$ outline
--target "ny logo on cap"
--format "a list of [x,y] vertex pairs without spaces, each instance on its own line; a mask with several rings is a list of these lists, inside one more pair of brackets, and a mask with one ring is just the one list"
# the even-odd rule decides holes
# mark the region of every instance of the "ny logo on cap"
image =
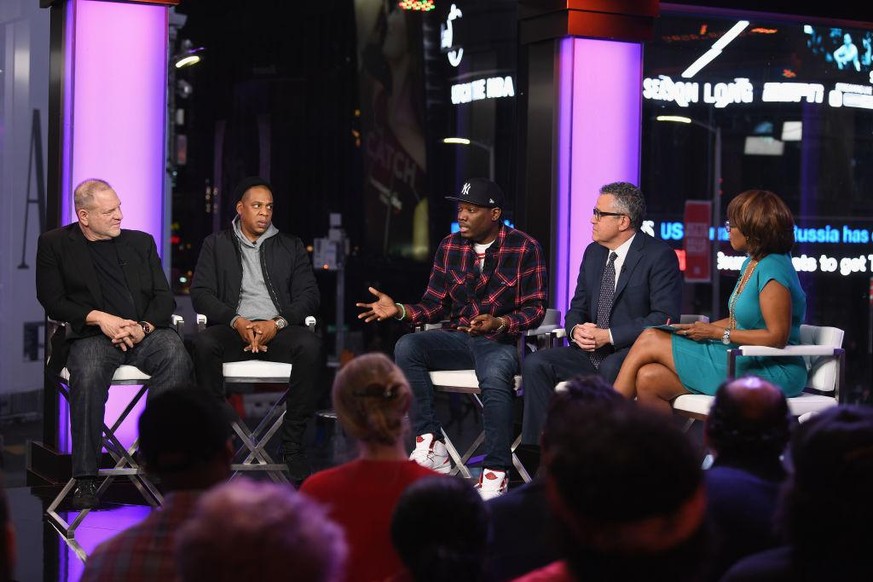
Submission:
[[462,197],[463,196],[469,195],[469,192],[471,185],[468,181],[467,184],[466,182],[462,188],[461,193]]

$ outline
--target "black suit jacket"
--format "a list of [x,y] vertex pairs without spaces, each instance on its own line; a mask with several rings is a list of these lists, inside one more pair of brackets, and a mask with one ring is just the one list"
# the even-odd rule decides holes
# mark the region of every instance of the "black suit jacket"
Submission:
[[[60,228],[43,233],[38,240],[36,276],[37,297],[49,317],[68,323],[67,340],[101,334],[99,326],[85,325],[86,315],[93,310],[107,311],[90,254],[86,245],[87,242],[77,222]],[[175,307],[175,300],[163,271],[154,240],[150,234],[133,230],[123,230],[114,241],[128,288],[133,298],[138,320],[148,321],[158,327],[168,327]]]
[[[632,242],[617,280],[609,326],[613,339],[615,351],[630,347],[645,327],[667,323],[668,319],[675,323],[679,321],[682,292],[682,277],[675,251],[664,242],[638,231]],[[599,243],[591,242],[585,251],[578,276],[576,290],[565,319],[566,330],[569,338],[573,327],[578,324],[596,321],[600,287],[603,271],[610,251]]]

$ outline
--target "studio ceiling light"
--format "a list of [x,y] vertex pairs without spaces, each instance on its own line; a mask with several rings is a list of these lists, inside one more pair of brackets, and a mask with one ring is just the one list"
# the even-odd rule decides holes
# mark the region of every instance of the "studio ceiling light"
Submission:
[[717,41],[713,45],[710,49],[687,68],[681,75],[684,78],[689,79],[693,77],[704,67],[721,54],[723,49],[739,35],[745,28],[749,26],[750,22],[746,20],[740,20]]

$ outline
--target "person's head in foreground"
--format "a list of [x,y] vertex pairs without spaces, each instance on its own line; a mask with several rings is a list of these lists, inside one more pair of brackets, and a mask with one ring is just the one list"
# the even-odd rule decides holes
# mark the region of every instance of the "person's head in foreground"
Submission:
[[482,498],[470,482],[457,477],[436,476],[424,478],[410,485],[399,499],[392,518],[391,529],[392,544],[415,582],[474,582],[483,578],[483,572],[488,532],[488,511]]
[[165,489],[169,491],[184,489],[205,489],[228,478],[234,450],[231,440],[231,427],[218,402],[212,398],[205,397],[204,392],[195,386],[181,386],[158,394],[149,399],[138,421],[139,439],[139,454],[147,471],[151,474],[160,478]]
[[177,535],[176,558],[183,582],[229,582],[291,579],[301,582],[331,582],[341,580],[347,551],[342,528],[329,519],[326,511],[317,503],[289,486],[242,478],[238,478],[217,486],[203,495],[189,521],[183,525]]
[[839,405],[816,414],[795,429],[788,447],[793,471],[785,485],[782,501],[781,522],[788,540],[795,549],[795,554],[804,558],[820,557],[826,554],[857,557],[868,555],[873,544],[873,502],[870,495],[873,490],[873,407],[866,405]]
[[786,446],[790,435],[790,416],[786,399],[783,392],[773,384],[757,376],[745,376],[740,378],[727,380],[718,389],[705,424],[706,441],[719,458],[732,462],[755,461],[778,461]]
[[362,447],[373,446],[392,446],[400,442],[408,429],[407,414],[412,402],[412,394],[406,377],[390,358],[381,353],[368,353],[356,357],[344,365],[335,378],[332,390],[332,400],[338,419],[348,434],[359,441]]
[[707,543],[704,524],[706,502],[700,454],[685,435],[672,421],[629,402],[621,403],[606,399],[601,402],[581,402],[577,405],[552,406],[543,440],[545,471],[549,501],[565,533],[563,551],[570,570],[579,580],[615,580],[648,579],[692,580],[700,577]]

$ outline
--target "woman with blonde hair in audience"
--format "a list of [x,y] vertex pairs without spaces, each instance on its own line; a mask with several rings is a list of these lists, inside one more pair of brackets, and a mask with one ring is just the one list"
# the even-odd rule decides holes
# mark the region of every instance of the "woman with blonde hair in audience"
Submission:
[[407,414],[412,402],[412,393],[403,372],[383,353],[369,353],[354,358],[337,373],[332,390],[332,402],[339,422],[348,435],[358,441],[358,456],[353,460],[312,475],[301,487],[301,492],[325,504],[331,518],[344,528],[349,549],[349,557],[346,570],[348,582],[383,580],[402,572],[403,565],[392,544],[390,533],[391,516],[398,500],[407,486],[421,478],[439,474],[408,459],[404,438],[408,433]]

